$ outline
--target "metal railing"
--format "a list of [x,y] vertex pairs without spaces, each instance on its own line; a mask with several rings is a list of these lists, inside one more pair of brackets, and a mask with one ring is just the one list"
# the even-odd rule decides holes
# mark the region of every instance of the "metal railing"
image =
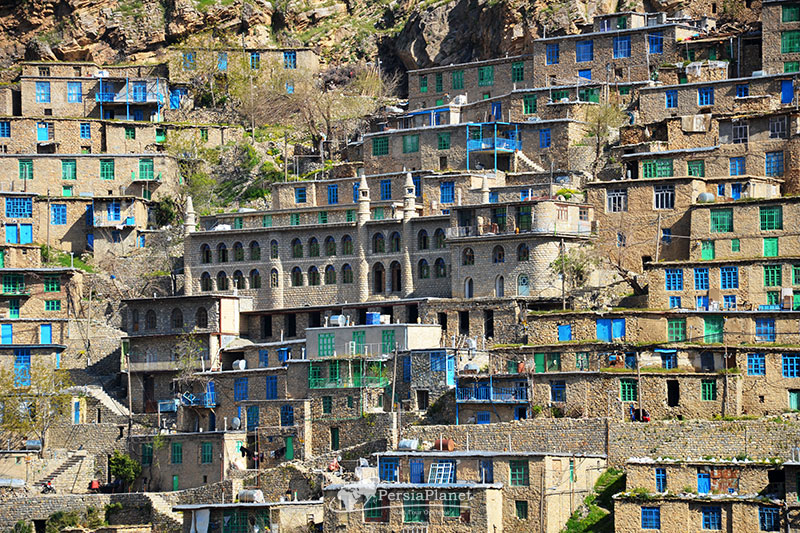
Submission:
[[139,176],[135,171],[131,171],[131,181],[155,181],[160,182],[162,179],[162,173],[160,172],[156,174],[152,172],[139,173]]
[[184,406],[201,407],[212,408],[217,405],[215,392],[208,392],[204,393],[195,394],[189,393],[184,393],[181,397],[181,402]]
[[458,387],[456,390],[456,398],[457,402],[477,401],[497,402],[500,403],[505,402],[514,403],[528,400],[528,396],[526,387],[491,387],[487,386],[483,387],[478,387]]
[[505,224],[489,223],[478,226],[462,226],[446,229],[446,237],[449,239],[471,237],[490,234],[498,235],[524,233],[547,234],[570,234],[587,235],[591,234],[591,223],[582,221],[575,225],[571,225],[566,222],[562,224],[554,223],[542,225],[535,227],[528,227],[528,224],[522,227]]
[[31,292],[29,288],[25,287],[3,287],[0,293],[4,296],[30,296]]
[[135,218],[133,214],[121,213],[118,218],[116,217],[109,217],[107,213],[95,213],[93,225],[98,227],[111,226],[135,226]]
[[389,380],[387,377],[373,376],[355,376],[353,377],[329,378],[309,378],[309,388],[313,389],[330,388],[349,388],[372,387],[378,388],[389,386]]
[[346,355],[375,356],[391,355],[394,351],[395,345],[394,343],[362,343],[354,341],[350,341],[346,343]]
[[522,142],[518,140],[499,137],[491,137],[480,139],[468,140],[467,145],[467,151],[494,150],[505,150],[510,151],[521,150],[522,146]]

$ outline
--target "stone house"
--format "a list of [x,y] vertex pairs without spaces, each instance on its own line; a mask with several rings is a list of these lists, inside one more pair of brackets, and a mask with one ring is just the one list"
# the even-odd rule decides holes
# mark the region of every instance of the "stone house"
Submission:
[[768,74],[789,73],[797,72],[800,59],[800,49],[796,39],[800,30],[800,19],[797,15],[797,6],[795,2],[780,0],[763,0],[761,14],[762,28],[762,62],[764,71]]
[[321,526],[323,521],[324,508],[321,500],[287,500],[286,501],[259,503],[212,503],[182,504],[173,506],[172,510],[183,514],[183,533],[189,533],[202,530],[197,524],[207,524],[209,531],[233,532],[255,526],[261,531],[279,531],[283,533],[302,533]]

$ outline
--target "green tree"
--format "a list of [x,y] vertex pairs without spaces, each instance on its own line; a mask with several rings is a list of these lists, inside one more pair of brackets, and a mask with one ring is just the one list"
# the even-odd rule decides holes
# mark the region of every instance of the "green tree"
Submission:
[[117,479],[121,480],[125,484],[125,488],[129,490],[132,484],[142,471],[142,465],[137,461],[133,459],[128,455],[120,452],[119,450],[115,450],[113,455],[109,460],[109,467],[112,475]]
[[597,180],[598,173],[604,162],[604,153],[612,138],[624,123],[626,115],[620,106],[614,103],[606,103],[589,107],[586,113],[585,123],[585,137],[591,142],[594,149],[594,159],[592,167],[592,174],[593,180]]

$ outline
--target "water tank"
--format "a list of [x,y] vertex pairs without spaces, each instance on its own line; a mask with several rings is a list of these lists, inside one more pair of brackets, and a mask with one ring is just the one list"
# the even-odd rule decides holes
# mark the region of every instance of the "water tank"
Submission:
[[452,439],[442,438],[435,441],[433,445],[432,450],[436,450],[445,451],[451,452],[455,450],[455,443]]
[[697,202],[700,203],[711,203],[715,202],[715,195],[712,193],[708,192],[704,192],[698,195]]
[[332,315],[329,320],[329,325],[332,326],[345,326],[347,322],[347,317],[343,315]]
[[369,325],[376,325],[380,324],[380,313],[374,312],[367,312],[366,315],[366,324]]
[[229,224],[219,224],[213,229],[216,231],[224,231],[231,230],[231,225]]
[[41,440],[27,440],[25,444],[25,449],[28,450],[35,450],[37,451],[42,449],[42,445]]
[[399,441],[398,446],[399,449],[414,450],[418,448],[419,443],[419,439],[404,439]]
[[231,425],[232,429],[237,430],[241,428],[241,422],[240,418],[236,417],[234,417],[231,421]]
[[475,363],[466,363],[464,366],[464,370],[471,371],[475,371],[475,372],[479,371],[480,367]]
[[257,489],[253,490],[249,489],[245,489],[238,492],[238,499],[240,503],[264,503],[265,501],[264,496],[262,490]]
[[246,360],[235,360],[232,365],[232,369],[235,370],[245,370],[246,368]]
[[382,324],[386,325],[387,324],[391,324],[391,315],[386,314],[382,314],[379,319],[379,323]]

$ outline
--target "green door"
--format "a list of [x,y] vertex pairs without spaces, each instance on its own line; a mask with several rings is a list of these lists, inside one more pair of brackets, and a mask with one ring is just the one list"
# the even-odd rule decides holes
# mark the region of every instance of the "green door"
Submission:
[[352,369],[353,374],[352,378],[353,384],[351,384],[355,387],[362,387],[362,374],[363,374],[361,365],[363,364],[363,361],[355,361],[355,365]]
[[9,301],[9,318],[20,318],[20,299],[13,299]]
[[714,241],[702,241],[701,250],[701,260],[713,260],[715,257]]
[[534,353],[534,367],[535,373],[541,373],[545,372],[545,353]]
[[800,390],[789,390],[789,408],[792,410],[800,410]]
[[4,268],[4,258],[5,252],[4,250],[0,250],[0,268]]
[[180,490],[178,489],[179,485],[179,476],[177,475],[173,475],[172,482],[173,487],[172,490],[175,491]]
[[704,343],[719,343],[723,342],[723,331],[724,323],[722,317],[713,316],[711,317],[704,317]]
[[395,330],[383,330],[382,333],[382,354],[389,354],[393,352],[395,348]]
[[331,450],[335,451],[339,449],[339,427],[333,427],[330,429],[331,433]]
[[294,458],[293,437],[287,436],[285,439],[285,445],[286,449],[285,456],[286,460],[293,460]]
[[352,337],[354,345],[354,354],[364,354],[365,336],[365,331],[354,331]]

